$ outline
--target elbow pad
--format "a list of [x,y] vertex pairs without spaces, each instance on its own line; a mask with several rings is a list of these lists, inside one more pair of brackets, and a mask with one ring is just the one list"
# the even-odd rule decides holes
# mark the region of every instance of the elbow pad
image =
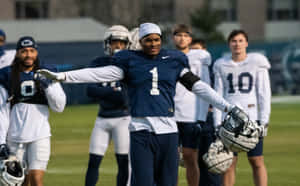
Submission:
[[200,80],[200,78],[192,73],[190,70],[189,72],[185,73],[181,78],[180,76],[179,82],[183,85],[189,90],[191,91],[194,84],[196,82],[199,80]]

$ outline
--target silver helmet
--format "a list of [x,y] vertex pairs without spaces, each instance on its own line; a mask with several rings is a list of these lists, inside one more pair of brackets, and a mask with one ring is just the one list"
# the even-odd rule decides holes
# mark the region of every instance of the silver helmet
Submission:
[[128,49],[130,45],[131,41],[131,38],[130,33],[127,28],[121,25],[115,25],[111,27],[104,33],[104,50],[105,54],[110,55],[115,53],[120,50],[115,50],[113,52],[110,45],[112,40],[118,40],[125,41],[126,45],[125,49]]

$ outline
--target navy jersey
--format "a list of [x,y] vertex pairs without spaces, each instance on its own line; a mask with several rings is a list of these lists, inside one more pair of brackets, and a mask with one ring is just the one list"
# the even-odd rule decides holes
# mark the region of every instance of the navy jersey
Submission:
[[[88,86],[87,90],[88,94],[88,96],[95,98],[99,100],[100,108],[98,114],[98,116],[103,117],[119,117],[131,115],[129,113],[129,104],[127,92],[127,88],[124,83],[120,81],[115,81],[117,82],[112,82],[92,84]],[[90,67],[100,67],[110,65],[112,64],[112,58],[108,56],[104,57],[100,57],[93,60],[89,66]]]
[[[13,95],[14,97],[14,103],[19,103],[19,102],[35,104],[43,104],[48,105],[44,90],[40,87],[38,88],[36,79],[35,81],[34,78],[34,72],[33,71],[29,72],[21,72],[20,75],[20,91],[17,95]],[[12,97],[11,86],[11,70],[12,70],[11,66],[9,66],[4,68],[0,69],[0,83],[7,91],[10,97],[11,95]],[[56,70],[51,68],[50,70],[54,71]],[[44,66],[41,68],[45,68],[50,69]]]
[[117,66],[123,70],[125,78],[124,79],[128,86],[128,92],[131,109],[131,115],[134,117],[160,116],[169,117],[174,116],[174,103],[173,99],[175,92],[176,82],[179,80],[181,71],[185,68],[189,68],[188,64],[188,60],[185,54],[176,50],[166,50],[162,49],[159,54],[153,59],[146,55],[141,51],[130,51],[126,50],[119,52],[113,57],[114,59],[113,65]]

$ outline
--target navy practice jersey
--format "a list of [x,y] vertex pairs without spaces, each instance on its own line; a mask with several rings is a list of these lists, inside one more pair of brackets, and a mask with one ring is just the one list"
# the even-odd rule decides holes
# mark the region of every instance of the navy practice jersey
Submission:
[[169,117],[174,116],[174,103],[173,99],[175,92],[176,82],[180,79],[180,74],[184,68],[189,68],[188,64],[188,60],[184,53],[176,50],[166,50],[162,49],[159,54],[153,59],[148,57],[141,51],[129,51],[125,50],[117,53],[114,57],[114,65],[120,68],[124,71],[124,79],[128,86],[128,91],[131,109],[131,115],[134,117],[159,116],[165,116]]
[[[88,94],[88,96],[95,98],[99,100],[100,108],[98,114],[98,116],[103,117],[117,117],[128,116],[129,114],[129,104],[127,92],[127,88],[123,82],[119,81],[114,81],[116,82],[108,82],[93,84],[89,85],[87,90]],[[112,58],[108,56],[104,57],[100,57],[93,60],[89,66],[90,67],[98,67],[107,66],[112,64]]]
[[[48,103],[43,89],[41,88],[37,88],[36,80],[34,80],[34,72],[32,71],[27,73],[25,72],[21,72],[20,75],[20,91],[18,95],[14,95],[15,104],[16,103],[21,102],[25,103],[38,104],[43,104],[47,105]],[[9,66],[4,68],[0,69],[0,83],[7,91],[10,97],[11,95],[12,97],[11,86],[11,70],[12,70],[11,66]],[[57,71],[53,68],[47,68],[46,66],[42,66],[42,68],[46,68],[51,70],[53,71]]]

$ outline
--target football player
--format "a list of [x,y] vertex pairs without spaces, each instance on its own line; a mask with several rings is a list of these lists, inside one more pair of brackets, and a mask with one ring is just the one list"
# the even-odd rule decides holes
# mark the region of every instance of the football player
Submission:
[[27,163],[27,174],[23,185],[43,185],[43,178],[48,162],[50,155],[50,127],[48,119],[49,115],[49,107],[54,111],[59,112],[63,112],[66,102],[66,97],[64,92],[59,83],[53,83],[41,75],[35,76],[35,71],[41,67],[40,61],[38,55],[38,49],[35,41],[31,36],[26,36],[19,39],[16,49],[16,55],[11,66],[0,69],[0,81],[1,89],[0,93],[1,113],[6,112],[0,115],[1,127],[1,139],[0,143],[1,155],[14,154],[20,159]]
[[199,39],[193,38],[191,43],[190,46],[191,49],[200,49],[205,50],[207,49],[205,40],[198,38]]
[[[208,109],[208,103],[203,100],[198,98],[195,94],[187,90],[179,81],[176,86],[176,94],[174,98],[175,104],[175,118],[177,122],[179,133],[179,140],[182,147],[183,158],[186,169],[186,177],[189,186],[198,186],[199,184],[200,173],[208,172],[206,167],[201,167],[205,169],[199,171],[198,160],[198,148],[206,148],[206,152],[210,144],[207,144],[208,138],[210,137],[208,132],[204,132],[200,134],[202,128],[208,129],[210,127],[206,125],[206,121]],[[205,83],[210,84],[209,69],[208,69],[211,62],[211,56],[206,50],[198,49],[191,49],[189,48],[192,41],[192,32],[190,27],[183,24],[179,24],[174,27],[173,32],[173,38],[176,48],[186,54],[188,58],[190,69],[193,73],[201,78]],[[200,183],[203,185],[207,185],[208,177],[203,175],[203,180],[200,179]],[[216,182],[219,179],[212,179],[212,182]],[[212,124],[211,131],[214,131]]]
[[0,68],[2,68],[6,66],[11,65],[12,62],[15,56],[16,52],[15,50],[5,50],[6,36],[5,32],[3,31],[5,30],[0,29]]
[[[127,89],[123,82],[119,81],[115,81],[113,82],[106,82],[89,85],[87,91],[89,96],[98,100],[100,107],[97,118],[95,122],[90,141],[89,160],[85,183],[86,186],[95,186],[97,182],[99,173],[99,167],[109,144],[112,138],[114,142],[115,153],[118,166],[117,182],[117,186],[125,186],[127,183],[129,175],[129,164],[128,160],[129,144],[129,133],[128,126],[130,121]],[[107,66],[112,64],[112,56],[117,52],[124,49],[128,49],[130,42],[130,34],[127,28],[121,25],[114,25],[107,30],[104,35],[104,50],[107,55],[102,57],[97,58],[91,62],[90,67],[100,67]]]
[[229,111],[235,107],[230,104],[217,94],[210,86],[203,82],[189,70],[188,59],[183,53],[177,50],[169,50],[161,49],[162,42],[161,37],[161,31],[158,25],[151,23],[142,23],[139,29],[139,38],[142,49],[137,51],[129,50],[120,51],[113,56],[113,65],[104,67],[93,68],[89,68],[61,73],[55,73],[48,70],[40,70],[38,73],[42,74],[51,79],[58,81],[63,81],[69,83],[104,82],[118,81],[123,79],[128,86],[128,90],[132,119],[129,126],[130,134],[130,154],[132,170],[131,186],[152,186],[155,184],[158,186],[176,186],[178,170],[178,152],[177,154],[178,142],[177,126],[174,117],[174,103],[173,98],[175,94],[176,82],[180,81],[185,87],[223,111]]
[[[268,72],[270,65],[267,58],[261,54],[257,53],[247,53],[248,41],[248,34],[243,30],[234,30],[229,34],[228,43],[232,55],[227,57],[223,57],[217,60],[214,65],[213,70],[215,78],[215,90],[228,101],[233,104],[238,105],[248,114],[251,120],[257,120],[264,128],[259,142],[254,149],[248,152],[248,159],[252,168],[255,186],[267,186],[267,171],[264,163],[263,152],[263,139],[267,134],[267,129],[269,121],[270,111],[270,103],[271,95],[269,75]],[[235,179],[235,170],[237,162],[237,153],[235,157],[232,165],[224,175],[223,178],[223,186],[230,186],[234,185]],[[222,120],[222,113],[216,109],[214,118],[216,126],[220,124]]]
[[[221,185],[221,175],[219,174],[214,174],[209,171],[207,166],[203,159],[203,155],[208,152],[210,146],[214,141],[216,138],[215,132],[210,130],[203,135],[201,135],[201,141],[199,148],[198,159],[198,163],[200,170],[200,177],[199,186],[211,185],[212,186],[217,186]],[[207,50],[207,45],[205,40],[200,38],[193,38],[191,43],[190,46],[191,49],[198,49]],[[204,126],[208,126],[210,129],[214,129],[213,114],[213,109],[211,105],[209,105],[206,121],[206,125]],[[212,79],[211,70],[211,66],[209,66],[209,72],[210,80]]]

